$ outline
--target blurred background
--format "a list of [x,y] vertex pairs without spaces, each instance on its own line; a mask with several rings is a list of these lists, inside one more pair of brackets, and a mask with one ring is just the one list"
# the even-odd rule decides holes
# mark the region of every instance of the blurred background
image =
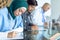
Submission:
[[[45,35],[44,33],[45,39],[43,40],[48,40],[56,34],[56,33],[60,33],[60,29],[59,31],[60,27],[60,0],[37,0],[38,4],[38,5],[36,8],[40,7],[39,6],[42,7],[44,3],[48,3],[51,4],[51,9],[46,12],[45,15],[47,19],[47,21],[50,21],[47,23],[51,23],[47,26],[49,26],[49,29],[45,31]],[[8,8],[13,0],[8,0],[7,5]],[[56,36],[57,40],[59,37],[57,38]],[[0,6],[1,6],[1,5],[0,4]],[[57,35],[58,35],[59,34],[57,34]]]

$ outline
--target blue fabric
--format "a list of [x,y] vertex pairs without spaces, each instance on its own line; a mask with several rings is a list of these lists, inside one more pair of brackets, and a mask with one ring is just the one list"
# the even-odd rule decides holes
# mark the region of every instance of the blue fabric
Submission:
[[42,16],[42,22],[45,22],[44,15],[43,13]]
[[40,11],[42,14],[42,21],[44,24],[45,20],[44,15],[45,11],[41,8],[41,11]]
[[12,18],[8,11],[6,7],[1,9],[0,10],[0,32],[4,32],[9,31],[15,29],[19,27],[23,27],[23,24],[21,16],[18,16],[14,19]]

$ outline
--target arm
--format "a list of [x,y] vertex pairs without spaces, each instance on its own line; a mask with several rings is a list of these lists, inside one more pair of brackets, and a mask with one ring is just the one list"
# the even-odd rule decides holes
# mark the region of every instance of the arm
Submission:
[[8,36],[6,37],[10,38],[13,38],[14,37],[21,32],[23,32],[23,23],[21,18],[19,17],[17,21],[17,27],[14,29],[8,32]]
[[0,32],[2,31],[4,20],[3,22],[3,17],[4,16],[0,15]]

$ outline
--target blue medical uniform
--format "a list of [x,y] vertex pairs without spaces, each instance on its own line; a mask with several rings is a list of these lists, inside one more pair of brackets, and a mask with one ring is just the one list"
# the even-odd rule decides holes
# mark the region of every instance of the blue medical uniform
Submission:
[[4,32],[8,31],[21,27],[23,27],[23,24],[21,16],[17,16],[14,20],[8,11],[7,7],[3,7],[5,8],[1,8],[0,11],[0,32]]

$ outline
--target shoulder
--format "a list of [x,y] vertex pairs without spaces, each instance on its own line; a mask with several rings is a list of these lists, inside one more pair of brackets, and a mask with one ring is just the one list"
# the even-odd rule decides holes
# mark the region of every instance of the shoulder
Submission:
[[9,13],[8,12],[8,11],[7,7],[2,8],[0,10],[0,14],[4,15]]
[[26,16],[28,12],[26,12],[21,15],[23,17],[25,17]]
[[36,15],[41,13],[41,8],[39,7],[35,9],[32,13],[32,14]]

